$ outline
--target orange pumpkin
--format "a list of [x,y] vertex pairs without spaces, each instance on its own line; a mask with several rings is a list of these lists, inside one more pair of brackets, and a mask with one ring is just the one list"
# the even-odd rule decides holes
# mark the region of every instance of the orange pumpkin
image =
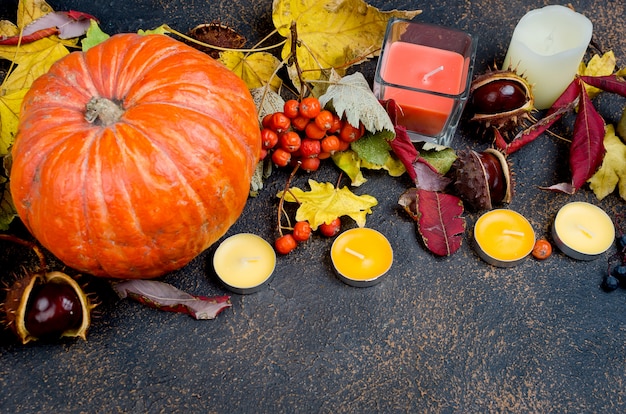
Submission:
[[222,236],[239,217],[247,200],[251,178],[260,154],[261,141],[255,106],[246,85],[233,73],[207,55],[164,35],[119,34],[85,52],[74,52],[56,63],[48,73],[37,79],[24,99],[18,132],[12,152],[11,191],[19,217],[39,242],[69,267],[98,276],[121,278],[153,278],[182,267]]

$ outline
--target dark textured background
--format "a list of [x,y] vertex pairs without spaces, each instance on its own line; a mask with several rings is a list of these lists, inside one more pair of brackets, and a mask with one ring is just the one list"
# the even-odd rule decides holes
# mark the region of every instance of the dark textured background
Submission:
[[[626,290],[606,294],[598,288],[607,261],[577,262],[558,252],[544,263],[529,259],[513,269],[494,268],[479,260],[466,236],[462,249],[450,258],[435,258],[425,250],[416,236],[414,225],[397,205],[398,196],[411,185],[407,178],[393,179],[383,173],[365,172],[369,181],[354,192],[372,194],[380,200],[366,223],[390,237],[396,259],[389,277],[376,287],[362,289],[346,286],[333,275],[328,256],[331,240],[316,237],[277,262],[276,277],[268,288],[254,295],[232,297],[233,306],[211,321],[196,321],[186,316],[156,311],[112,296],[105,283],[99,285],[102,303],[85,342],[71,340],[20,346],[3,331],[0,344],[0,412],[24,413],[37,412],[224,412],[623,412],[626,406]],[[271,2],[246,0],[101,0],[48,0],[56,10],[77,9],[100,17],[103,29],[110,33],[150,28],[166,23],[183,32],[198,24],[219,20],[245,33],[251,44],[271,31]],[[537,187],[567,180],[567,144],[546,135],[510,158],[517,175],[517,194],[509,207],[527,216],[539,236],[548,236],[552,220],[561,205],[574,200],[586,200],[602,207],[611,215],[625,212],[626,203],[614,194],[599,203],[587,188],[572,196],[543,192]],[[555,1],[501,0],[420,2],[395,0],[371,2],[382,9],[424,9],[416,19],[464,29],[479,37],[477,72],[502,61],[515,24],[526,11]],[[594,22],[594,41],[604,50],[615,50],[619,66],[626,64],[626,8],[623,0],[590,0],[571,3]],[[285,174],[276,174],[259,197],[250,200],[243,215],[228,234],[249,231],[271,240],[275,237],[276,192],[284,186]],[[194,294],[217,295],[226,293],[215,280],[210,263],[212,248],[181,270],[163,279]],[[616,122],[626,101],[605,95],[597,100],[601,112],[609,122]],[[472,127],[463,121],[455,143],[459,147],[485,148]],[[2,276],[17,271],[30,254],[20,250],[0,259]],[[310,178],[335,183],[339,172],[329,164]],[[13,19],[12,1],[2,0],[2,17]],[[358,67],[372,81],[374,61]],[[572,133],[570,118],[561,124],[561,133]],[[300,175],[294,184],[303,187],[308,176]],[[469,229],[479,215],[467,214]]]

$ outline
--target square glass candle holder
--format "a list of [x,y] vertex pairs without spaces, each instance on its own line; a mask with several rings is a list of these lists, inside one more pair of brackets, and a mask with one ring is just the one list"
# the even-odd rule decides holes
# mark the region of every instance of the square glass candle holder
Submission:
[[389,21],[375,75],[373,89],[374,93],[379,100],[388,100],[393,99],[398,106],[398,123],[406,128],[410,138],[413,142],[424,141],[446,146],[450,146],[467,100],[468,100],[475,59],[477,42],[471,35],[462,31],[435,25],[394,18]]

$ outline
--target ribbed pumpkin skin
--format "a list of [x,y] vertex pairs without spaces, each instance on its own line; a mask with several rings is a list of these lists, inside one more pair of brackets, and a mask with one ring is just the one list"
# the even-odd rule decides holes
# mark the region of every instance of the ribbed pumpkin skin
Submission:
[[[205,54],[163,35],[120,34],[85,52],[74,52],[53,65],[49,72],[35,81],[24,100],[18,133],[12,152],[13,160],[10,179],[12,196],[20,218],[39,242],[67,265],[77,270],[99,276],[118,278],[153,278],[182,267],[222,236],[241,214],[248,197],[250,181],[260,153],[261,139],[255,107],[246,85],[233,73]],[[120,103],[125,112],[117,122],[105,127],[85,120],[85,107],[92,97],[104,97]]]

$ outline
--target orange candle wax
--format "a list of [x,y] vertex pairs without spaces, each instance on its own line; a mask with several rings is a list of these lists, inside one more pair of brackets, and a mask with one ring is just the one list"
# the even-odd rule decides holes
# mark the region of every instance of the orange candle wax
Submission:
[[[382,77],[386,82],[427,91],[456,95],[462,92],[464,80],[467,74],[467,69],[464,58],[461,54],[451,51],[405,42],[398,41],[390,44],[386,54],[385,63],[381,70]],[[403,109],[399,113],[398,122],[409,130],[432,136],[437,135],[443,130],[445,124],[453,109],[454,99],[423,92],[418,92],[402,88],[386,87],[384,93],[383,100],[393,99]]]
[[340,278],[346,283],[353,286],[362,287],[371,286],[379,282],[381,277],[387,273],[393,263],[393,251],[389,242],[385,236],[375,230],[367,228],[354,228],[344,232],[335,239],[331,248],[331,256],[332,262]]
[[227,288],[236,293],[244,294],[256,292],[269,281],[274,271],[276,261],[276,257],[273,247],[261,237],[248,233],[241,233],[229,237],[218,246],[213,258],[213,264],[216,274]]
[[481,216],[474,225],[474,238],[480,257],[490,264],[501,267],[510,267],[516,265],[532,251],[535,241],[535,233],[527,219],[515,211],[504,209],[497,209],[488,212]]

